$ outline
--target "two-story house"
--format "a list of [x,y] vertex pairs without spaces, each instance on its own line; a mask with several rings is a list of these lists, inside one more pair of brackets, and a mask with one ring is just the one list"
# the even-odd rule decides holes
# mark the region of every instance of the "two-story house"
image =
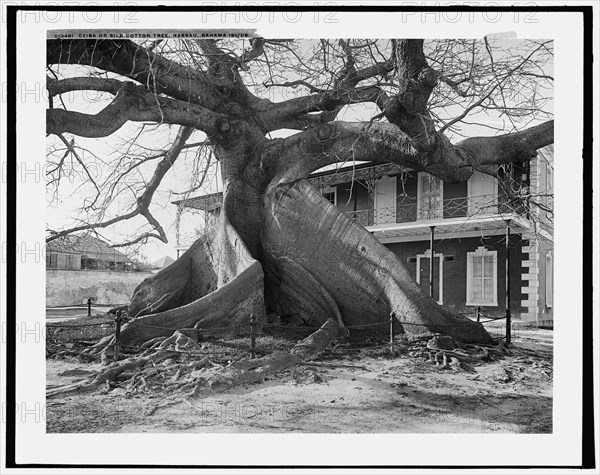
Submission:
[[[494,316],[505,315],[507,300],[513,316],[526,321],[553,320],[553,229],[552,225],[553,195],[553,145],[538,151],[538,156],[528,164],[510,164],[499,167],[495,176],[476,171],[467,182],[453,184],[445,183],[426,173],[409,170],[393,164],[377,165],[369,163],[318,172],[311,175],[309,181],[333,204],[369,231],[382,243],[398,256],[419,284],[441,304],[457,312],[473,312],[479,306],[483,314]],[[208,220],[219,213],[221,195],[216,193],[176,202],[180,207],[205,211]],[[188,248],[191,242],[179,242],[178,253]],[[507,271],[510,291],[507,296]]]

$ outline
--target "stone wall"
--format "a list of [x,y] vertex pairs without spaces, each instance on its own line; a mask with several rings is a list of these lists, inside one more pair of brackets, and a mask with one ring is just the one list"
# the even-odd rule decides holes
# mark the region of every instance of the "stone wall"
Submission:
[[46,269],[46,307],[80,305],[89,297],[95,298],[94,303],[108,305],[127,304],[136,286],[146,278],[153,274],[149,272],[126,272],[91,270],[64,270]]

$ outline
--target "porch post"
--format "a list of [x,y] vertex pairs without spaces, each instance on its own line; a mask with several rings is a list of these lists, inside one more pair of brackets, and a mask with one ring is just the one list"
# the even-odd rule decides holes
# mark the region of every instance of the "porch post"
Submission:
[[510,220],[506,220],[505,247],[505,280],[506,294],[505,298],[506,316],[506,344],[509,345],[511,344],[511,316],[510,293],[510,250],[509,246],[510,240]]
[[375,178],[372,168],[369,171],[369,176],[367,180],[368,202],[367,221],[367,225],[371,226],[375,224],[375,208],[374,210],[375,202],[374,196],[375,190]]
[[435,226],[430,226],[430,249],[431,253],[430,258],[430,265],[429,274],[430,278],[429,289],[430,297],[434,298],[434,253],[434,232]]

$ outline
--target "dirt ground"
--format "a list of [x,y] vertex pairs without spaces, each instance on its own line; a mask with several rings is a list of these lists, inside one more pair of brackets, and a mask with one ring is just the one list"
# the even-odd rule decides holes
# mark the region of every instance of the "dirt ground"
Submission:
[[[552,330],[518,330],[509,354],[497,360],[476,365],[471,372],[459,372],[404,354],[391,358],[385,350],[352,352],[342,350],[329,352],[316,360],[266,379],[263,383],[236,387],[221,393],[193,397],[166,393],[159,390],[131,391],[121,387],[100,390],[93,393],[64,396],[48,399],[46,415],[47,433],[94,432],[234,432],[243,433],[266,432],[349,433],[552,433]],[[47,387],[52,388],[82,379],[100,368],[100,363],[89,364],[69,356],[47,360]]]

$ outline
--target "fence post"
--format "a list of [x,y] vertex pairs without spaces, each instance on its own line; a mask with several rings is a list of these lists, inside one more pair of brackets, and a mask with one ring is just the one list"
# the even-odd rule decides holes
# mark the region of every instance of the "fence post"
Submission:
[[115,320],[116,324],[115,333],[114,358],[115,363],[116,362],[118,361],[120,341],[120,337],[121,325],[122,319],[121,310],[118,310],[116,314],[117,315]]
[[198,342],[202,341],[202,340],[204,336],[204,331],[202,327],[198,325],[201,323],[199,322],[198,321],[194,327],[192,327],[196,330],[196,334],[197,340]]
[[91,301],[92,301],[91,297],[88,297],[87,301],[88,317],[91,317]]
[[256,322],[253,314],[252,313],[250,317],[251,337],[251,343],[250,347],[251,355],[251,359],[255,359],[255,341],[256,337],[255,328]]
[[477,315],[477,320],[478,324],[480,322],[481,312],[481,308],[479,305],[476,309]]
[[511,345],[512,332],[511,327],[511,309],[509,308],[507,309],[506,310],[506,342],[507,346]]
[[393,357],[395,354],[395,348],[394,331],[393,324],[395,317],[395,313],[391,311],[389,319],[390,339],[390,352]]

